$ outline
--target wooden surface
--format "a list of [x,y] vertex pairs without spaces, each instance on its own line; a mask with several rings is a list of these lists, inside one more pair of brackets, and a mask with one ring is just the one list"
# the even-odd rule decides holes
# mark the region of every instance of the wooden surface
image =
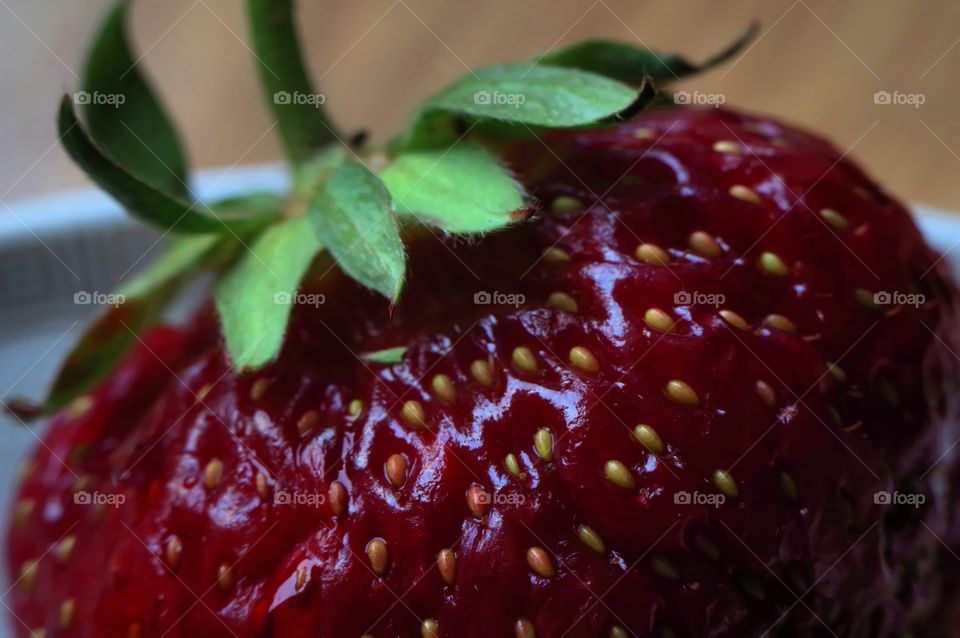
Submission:
[[[900,197],[960,210],[960,82],[960,4],[954,0],[751,0],[720,2],[711,0],[307,0],[302,3],[302,27],[310,64],[336,120],[347,130],[368,126],[380,140],[396,130],[414,103],[474,66],[522,58],[586,36],[612,37],[703,58],[732,39],[753,19],[761,20],[762,36],[737,62],[681,85],[685,90],[722,94],[727,103],[770,114],[821,131],[863,163],[873,175]],[[184,134],[194,167],[228,166],[271,160],[279,156],[245,42],[247,37],[241,0],[165,0],[134,3],[134,42]],[[86,183],[56,145],[52,115],[60,92],[73,90],[86,42],[107,1],[0,0],[0,37],[5,52],[0,61],[3,96],[0,121],[0,205],[20,197]],[[922,95],[922,106],[874,104],[877,90]]]

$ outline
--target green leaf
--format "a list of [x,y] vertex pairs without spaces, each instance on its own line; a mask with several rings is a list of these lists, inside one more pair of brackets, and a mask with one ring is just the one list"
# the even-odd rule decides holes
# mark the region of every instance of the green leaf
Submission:
[[141,73],[128,42],[125,26],[128,2],[120,0],[104,21],[85,61],[80,91],[74,96],[90,134],[112,159],[142,180],[163,191],[186,197],[187,166],[176,130]]
[[174,240],[164,255],[132,280],[117,293],[118,305],[108,307],[87,329],[71,350],[56,377],[44,405],[44,412],[55,411],[89,390],[113,370],[118,362],[136,341],[136,336],[157,318],[185,280],[213,253],[223,238],[215,235],[197,235]]
[[513,64],[486,67],[466,76],[426,102],[409,127],[391,146],[395,150],[428,147],[452,142],[457,139],[456,116],[467,116],[475,119],[521,124],[536,127],[564,128],[602,124],[626,118],[643,107],[652,98],[648,94],[598,74],[553,66],[530,64]]
[[293,302],[301,280],[321,247],[307,219],[299,218],[279,222],[266,229],[232,269],[220,280],[215,293],[215,299],[227,345],[235,366],[240,370],[260,368],[275,359],[281,348]]
[[244,195],[231,196],[209,204],[210,210],[219,218],[226,222],[243,221],[244,225],[240,228],[245,232],[251,229],[255,231],[260,230],[265,223],[278,216],[285,202],[283,197],[270,193],[252,193]]
[[70,98],[64,95],[59,112],[58,123],[61,140],[68,153],[79,166],[99,185],[135,216],[153,225],[175,233],[223,233],[229,229],[238,233],[263,224],[262,210],[251,216],[241,215],[229,218],[220,218],[209,208],[199,203],[189,204],[142,181],[112,160],[93,142],[77,119]]
[[595,123],[614,116],[631,108],[637,98],[637,92],[628,86],[596,74],[571,69],[525,64],[515,64],[486,67],[454,84],[429,101],[428,107],[485,118],[548,127],[572,127]]
[[603,40],[584,41],[542,56],[537,60],[538,64],[577,69],[595,73],[632,85],[641,85],[647,76],[658,82],[667,82],[704,71],[725,62],[741,51],[757,35],[757,24],[752,24],[739,38],[726,48],[700,65],[694,64],[675,54],[659,52],[622,43]]
[[295,164],[308,159],[316,150],[338,137],[327,120],[323,107],[324,96],[315,89],[308,76],[302,57],[294,20],[292,0],[247,0],[247,9],[252,32],[253,47],[262,85],[273,114],[277,121],[286,154]]
[[404,346],[400,346],[363,354],[361,356],[364,360],[372,363],[383,364],[393,364],[400,363],[404,355],[408,348]]
[[326,147],[296,168],[293,179],[293,193],[297,205],[305,211],[309,201],[320,187],[324,181],[328,180],[335,170],[347,161],[349,150],[340,144],[332,144]]
[[524,207],[523,189],[490,153],[475,144],[462,143],[451,148],[410,152],[399,155],[381,174],[381,178],[391,193],[398,213],[402,215],[412,215],[425,222],[453,233],[484,233],[501,228],[516,220],[515,213]]
[[319,240],[331,253],[343,271],[362,284],[383,294],[393,302],[399,297],[405,275],[406,261],[397,221],[391,208],[390,194],[379,178],[358,162],[349,162],[339,166],[309,201],[308,215]]

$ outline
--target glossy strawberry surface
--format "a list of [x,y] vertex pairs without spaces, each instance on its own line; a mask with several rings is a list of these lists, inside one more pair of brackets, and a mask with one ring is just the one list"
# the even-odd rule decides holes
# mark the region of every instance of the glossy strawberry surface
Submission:
[[[953,293],[907,212],[828,142],[771,121],[721,109],[651,111],[613,130],[556,134],[511,150],[510,160],[541,205],[533,219],[469,245],[424,234],[412,241],[409,285],[397,309],[335,274],[301,296],[282,357],[256,376],[232,373],[208,312],[184,329],[157,329],[92,395],[58,416],[26,470],[7,543],[18,635],[97,637],[386,637],[889,636],[915,631],[933,617],[952,557],[945,545],[957,532],[949,506],[954,424]],[[400,346],[408,348],[398,363],[373,363],[363,354]]]

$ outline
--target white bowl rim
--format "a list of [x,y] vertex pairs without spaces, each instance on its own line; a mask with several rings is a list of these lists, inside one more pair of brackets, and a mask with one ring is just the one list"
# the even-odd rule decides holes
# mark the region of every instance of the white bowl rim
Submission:
[[[0,213],[0,243],[22,236],[24,232],[47,236],[70,232],[79,228],[107,224],[135,223],[109,195],[93,187],[80,187],[8,202],[7,214]],[[191,180],[191,189],[199,199],[209,201],[233,195],[252,192],[265,192],[282,193],[288,188],[290,179],[287,167],[279,162],[267,163],[199,170]],[[912,203],[910,207],[929,242],[938,250],[949,252],[960,240],[960,213],[921,203]]]
[[[0,240],[29,231],[38,234],[56,234],[79,227],[95,226],[107,223],[123,223],[131,219],[117,202],[104,192],[94,187],[79,187],[8,202],[7,215],[0,209]],[[224,168],[200,169],[191,180],[191,190],[200,200],[209,201],[233,195],[252,192],[284,192],[289,183],[289,175],[286,167],[281,163],[266,163]]]

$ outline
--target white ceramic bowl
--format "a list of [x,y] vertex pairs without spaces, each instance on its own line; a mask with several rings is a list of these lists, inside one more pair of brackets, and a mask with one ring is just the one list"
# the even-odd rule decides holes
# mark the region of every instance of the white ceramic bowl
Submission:
[[[0,398],[3,402],[17,396],[40,398],[71,344],[79,337],[84,325],[97,310],[95,306],[74,304],[74,294],[80,291],[108,293],[116,288],[125,275],[155,258],[162,241],[159,234],[126,216],[109,197],[91,188],[20,201],[10,205],[11,211],[0,211]],[[201,173],[194,182],[194,192],[202,199],[214,199],[237,193],[257,191],[281,192],[288,182],[284,168],[275,164]],[[38,434],[0,410],[3,443],[0,447],[0,529],[5,530],[4,518],[8,512],[19,465],[27,453],[38,443]],[[914,206],[918,222],[931,245],[943,254],[960,281],[960,258],[951,260],[951,253],[960,246],[960,216],[924,206]],[[9,637],[6,622],[0,620],[0,638]]]

